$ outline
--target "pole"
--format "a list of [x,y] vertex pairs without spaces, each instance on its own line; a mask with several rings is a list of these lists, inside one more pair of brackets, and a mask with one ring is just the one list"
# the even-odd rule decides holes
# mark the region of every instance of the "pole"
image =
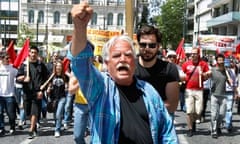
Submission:
[[184,12],[183,17],[184,15],[183,22],[183,38],[185,38],[186,32],[186,16],[187,18],[186,13],[186,7],[187,3],[186,0],[184,0]]
[[36,44],[38,48],[38,38],[39,26],[39,18],[37,19],[37,23],[36,36]]
[[125,3],[125,11],[126,23],[125,21],[126,27],[126,32],[127,32],[129,37],[133,38],[133,30],[134,24],[133,26],[134,16],[134,6],[133,8],[135,1],[136,0],[126,0]]
[[4,19],[4,47],[6,50],[6,16]]

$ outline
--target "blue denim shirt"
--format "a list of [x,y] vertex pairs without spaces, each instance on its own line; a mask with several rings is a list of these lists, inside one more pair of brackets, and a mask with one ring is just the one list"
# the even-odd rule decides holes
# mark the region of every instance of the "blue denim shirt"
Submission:
[[[69,50],[68,57],[71,61],[72,70],[79,81],[81,89],[83,93],[87,99],[90,110],[90,117],[92,130],[91,137],[91,143],[96,144],[118,144],[119,135],[120,131],[120,100],[119,93],[118,89],[113,80],[108,73],[98,71],[93,65],[91,59],[93,55],[92,49],[88,43],[86,48],[74,58],[71,54]],[[144,81],[137,79],[136,86],[143,91],[143,97],[146,108],[149,116],[151,133],[154,144],[177,144],[178,142],[174,126],[172,120],[167,111],[162,100],[157,92],[151,85]]]

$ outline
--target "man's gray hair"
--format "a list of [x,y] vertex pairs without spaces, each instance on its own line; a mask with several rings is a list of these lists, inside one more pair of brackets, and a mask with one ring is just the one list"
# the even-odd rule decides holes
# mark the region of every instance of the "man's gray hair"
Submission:
[[110,48],[115,44],[116,44],[117,41],[122,40],[128,42],[131,47],[135,58],[136,58],[136,54],[134,46],[134,43],[132,39],[128,36],[124,35],[119,35],[121,36],[116,36],[112,37],[108,42],[107,40],[107,44],[106,42],[103,47],[102,54],[103,60],[104,62],[109,60],[109,56]]

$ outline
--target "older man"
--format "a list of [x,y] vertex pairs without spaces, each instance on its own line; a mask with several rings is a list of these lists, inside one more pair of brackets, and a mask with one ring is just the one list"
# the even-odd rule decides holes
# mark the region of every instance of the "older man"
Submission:
[[103,49],[103,59],[108,72],[102,72],[102,73],[95,68],[92,62],[93,52],[90,44],[87,41],[86,28],[94,10],[84,1],[79,4],[74,6],[71,12],[73,17],[74,27],[72,45],[70,49],[69,57],[71,58],[72,69],[80,84],[81,89],[84,95],[87,99],[90,110],[91,127],[92,129],[91,142],[94,143],[111,144],[142,143],[151,143],[155,144],[162,143],[178,143],[176,135],[172,121],[157,91],[149,84],[134,77],[135,67],[135,56],[133,42],[128,36],[118,36],[114,37],[106,43]]

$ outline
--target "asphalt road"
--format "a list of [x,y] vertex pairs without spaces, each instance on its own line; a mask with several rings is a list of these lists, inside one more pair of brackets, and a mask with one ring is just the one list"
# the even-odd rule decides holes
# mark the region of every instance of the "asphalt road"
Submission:
[[[178,111],[175,114],[175,124],[177,133],[179,138],[180,144],[239,144],[240,142],[240,116],[236,114],[236,110],[235,105],[233,110],[234,114],[233,119],[233,131],[230,135],[225,129],[222,130],[223,134],[218,139],[214,139],[211,137],[209,129],[210,123],[209,124],[210,118],[209,106],[208,104],[208,109],[206,115],[206,121],[203,123],[197,124],[197,131],[193,137],[187,137],[186,134],[187,130],[186,121],[186,116],[184,112]],[[0,137],[0,144],[74,144],[73,135],[73,128],[72,123],[68,130],[63,130],[60,138],[55,138],[54,135],[54,125],[52,117],[52,114],[49,114],[47,123],[42,123],[42,127],[40,127],[39,132],[39,136],[31,140],[27,139],[28,135],[28,127],[29,121],[27,121],[27,125],[25,125],[24,130],[19,130],[17,127],[15,135],[10,135],[7,133],[4,137]],[[91,137],[86,137],[87,143],[89,143],[89,138]],[[8,131],[10,127],[6,126],[6,130]],[[7,117],[6,120],[8,122]]]

